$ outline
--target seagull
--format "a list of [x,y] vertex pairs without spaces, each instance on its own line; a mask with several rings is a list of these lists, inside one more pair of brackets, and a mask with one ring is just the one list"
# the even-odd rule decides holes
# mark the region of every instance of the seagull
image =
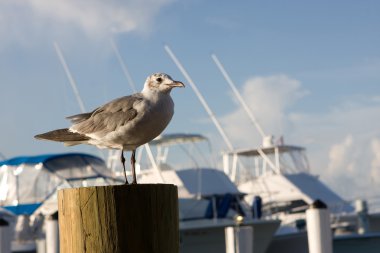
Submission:
[[99,148],[105,148],[121,150],[121,162],[123,166],[125,178],[125,184],[128,184],[125,165],[124,151],[132,151],[130,162],[131,162],[133,180],[132,184],[137,184],[135,169],[135,152],[138,147],[152,140],[160,134],[166,127],[169,123],[174,113],[174,103],[170,95],[171,90],[175,87],[182,87],[186,86],[182,82],[173,80],[170,76],[164,73],[155,73],[148,77],[141,92],[115,99],[97,108],[91,112],[79,114],[67,117],[72,123],[70,128],[59,129],[34,136],[37,139],[63,142],[65,146],[71,146],[81,144],[86,144],[93,145]]

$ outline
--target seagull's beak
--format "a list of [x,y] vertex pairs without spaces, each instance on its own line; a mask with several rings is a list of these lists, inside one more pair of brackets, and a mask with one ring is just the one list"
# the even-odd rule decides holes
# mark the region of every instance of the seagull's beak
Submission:
[[178,81],[173,81],[172,83],[168,84],[168,86],[173,87],[185,87],[185,86],[182,82]]

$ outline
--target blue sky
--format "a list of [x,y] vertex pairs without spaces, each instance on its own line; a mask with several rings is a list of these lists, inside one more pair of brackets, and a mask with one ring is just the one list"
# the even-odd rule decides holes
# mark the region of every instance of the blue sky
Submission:
[[[347,197],[366,194],[379,194],[380,178],[380,15],[380,3],[375,1],[200,1],[150,0],[116,1],[32,0],[26,1],[2,0],[0,4],[0,112],[2,117],[0,152],[7,157],[56,152],[82,151],[97,153],[94,149],[83,147],[64,148],[61,144],[34,141],[33,135],[49,130],[69,126],[64,117],[81,112],[54,49],[53,42],[59,43],[75,80],[87,110],[91,110],[109,100],[132,93],[110,44],[112,38],[117,45],[139,90],[147,75],[156,72],[165,72],[180,80],[186,81],[163,49],[164,44],[168,44],[177,55],[224,126],[235,147],[251,147],[260,144],[261,140],[238,105],[227,85],[210,57],[212,52],[218,56],[266,131],[277,136],[284,135],[287,143],[308,147],[312,171]],[[226,149],[190,86],[186,88],[174,90],[172,94],[176,104],[176,113],[166,132],[195,132],[208,135],[216,151]]]

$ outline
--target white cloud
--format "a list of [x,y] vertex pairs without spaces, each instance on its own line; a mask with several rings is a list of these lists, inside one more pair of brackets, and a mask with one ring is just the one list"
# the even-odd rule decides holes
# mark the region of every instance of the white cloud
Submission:
[[[380,149],[380,140],[376,138],[368,136],[364,133],[356,133],[355,138],[350,134],[345,137],[344,140],[339,143],[331,145],[329,151],[328,169],[321,172],[321,174],[324,180],[336,190],[349,199],[353,199],[357,197],[372,197],[380,194],[379,188],[380,182],[380,157],[379,153]],[[320,160],[321,152],[315,156],[318,156]],[[326,146],[330,144],[328,142]]]
[[329,160],[328,169],[327,173],[334,176],[342,172],[341,168],[346,168],[347,170],[352,172],[353,167],[352,162],[350,165],[350,157],[352,150],[353,143],[353,139],[352,135],[348,135],[343,141],[343,142],[336,144],[332,145],[329,152]]
[[2,38],[8,38],[8,43],[15,41],[26,44],[32,40],[37,39],[41,36],[50,36],[54,37],[67,35],[68,34],[83,33],[92,38],[96,38],[107,36],[112,33],[119,33],[135,31],[144,33],[149,31],[152,24],[162,7],[174,1],[175,0],[133,0],[129,1],[113,0],[108,1],[96,0],[31,0],[27,1],[21,0],[2,0],[0,3],[0,34]]

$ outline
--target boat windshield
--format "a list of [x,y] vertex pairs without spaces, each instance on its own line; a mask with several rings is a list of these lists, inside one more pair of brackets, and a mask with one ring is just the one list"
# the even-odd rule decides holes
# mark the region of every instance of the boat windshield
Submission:
[[[236,180],[243,181],[252,179],[252,177],[257,177],[268,174],[278,174],[282,173],[289,174],[303,172],[309,172],[310,169],[305,149],[301,147],[293,146],[286,146],[276,146],[259,149],[235,150],[237,151],[228,152],[224,154],[224,170]],[[240,179],[236,179],[237,175],[239,175]]]

